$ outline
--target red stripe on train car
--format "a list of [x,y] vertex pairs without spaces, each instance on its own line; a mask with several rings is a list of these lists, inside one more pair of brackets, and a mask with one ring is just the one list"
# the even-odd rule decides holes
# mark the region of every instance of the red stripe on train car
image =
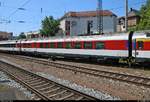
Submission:
[[105,45],[105,49],[112,50],[127,50],[127,41],[125,40],[113,40],[109,41],[104,41]]
[[149,50],[150,52],[150,41],[146,42],[148,41],[144,42],[144,49],[142,50]]

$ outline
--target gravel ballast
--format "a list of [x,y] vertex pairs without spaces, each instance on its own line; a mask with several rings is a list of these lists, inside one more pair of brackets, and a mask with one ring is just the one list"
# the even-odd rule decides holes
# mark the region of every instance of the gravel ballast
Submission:
[[84,87],[80,85],[78,85],[75,83],[71,83],[71,82],[67,80],[63,80],[59,78],[57,78],[51,75],[40,72],[37,72],[37,74],[41,76],[51,80],[58,83],[71,88],[73,89],[81,92],[92,96],[97,98],[101,100],[120,100],[120,98],[110,96],[110,95],[102,93],[102,92],[94,90],[95,89],[89,88],[88,89],[85,85]]
[[23,93],[25,95],[26,99],[30,99],[34,98],[34,94],[30,94],[32,93],[29,91],[21,85],[13,80],[7,76],[4,72],[0,71],[0,81],[1,83],[0,84],[12,87],[13,88],[17,89]]
[[[17,64],[18,65],[22,66],[25,69],[29,70],[33,72],[41,72],[46,74],[49,75],[55,76],[56,78],[60,78],[64,80],[68,80],[72,83],[75,83],[82,86],[83,87],[85,87],[100,91],[100,92],[109,94],[111,96],[119,97],[120,99],[127,100],[149,100],[150,98],[150,88],[143,87],[141,86],[137,86],[133,84],[123,83],[125,82],[115,81],[113,80],[100,77],[96,77],[84,74],[72,72],[72,71],[67,70],[59,68],[51,67],[53,66],[44,65],[32,62],[14,58],[12,57],[0,56],[5,59],[7,59],[6,60]],[[139,75],[134,72],[143,73],[144,76],[147,71],[138,71],[134,69],[130,69],[122,68],[120,69],[116,68],[112,68],[112,70],[120,70],[120,72],[123,72],[123,69],[127,70],[131,70],[129,72],[130,72],[135,75]],[[104,69],[104,68],[108,70],[107,67],[99,66],[99,69]],[[93,65],[89,65],[89,67],[93,68],[95,66]],[[76,65],[79,65],[77,64],[73,63]],[[150,75],[150,74],[146,73],[149,75]],[[128,73],[128,71],[126,72]]]
[[[68,80],[64,80],[53,76],[49,74],[46,74],[41,72],[37,72],[37,74],[41,76],[46,78],[55,82],[71,88],[75,90],[79,91],[88,95],[90,95],[97,98],[101,100],[120,100],[120,98],[110,96],[110,95],[102,93],[103,92],[97,91],[91,88],[87,88],[86,86],[77,85],[76,83],[72,83]],[[0,74],[1,76],[2,74],[0,82],[1,81],[5,81],[3,80],[11,81],[7,83],[9,86],[13,87],[18,88],[25,93],[28,97],[33,98],[32,94],[29,92],[19,84],[9,78],[2,72]],[[8,63],[11,63],[15,65],[14,63],[8,61]],[[2,59],[5,61],[7,60]],[[17,65],[16,65],[16,66],[20,67]]]

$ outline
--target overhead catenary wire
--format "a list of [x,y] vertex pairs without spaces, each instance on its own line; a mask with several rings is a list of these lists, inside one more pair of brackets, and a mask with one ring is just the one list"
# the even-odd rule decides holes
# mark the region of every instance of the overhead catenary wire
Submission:
[[[32,0],[27,0],[24,4],[19,7],[14,7],[3,5],[0,6],[0,7],[4,7],[13,9],[17,9],[11,13],[8,17],[9,19],[11,17],[19,11],[20,9],[17,8],[22,8],[30,2]],[[147,0],[143,0],[142,2],[138,2],[128,5],[131,6],[135,6],[140,5],[146,3]],[[106,9],[109,10],[113,10],[113,11],[122,9],[125,7],[123,6],[119,6],[121,7]],[[47,12],[49,12],[45,10],[43,11],[44,8],[41,9],[40,7],[40,14],[42,10],[42,13]],[[30,11],[30,9],[25,9],[25,11]],[[34,10],[35,13],[36,11],[39,12],[39,10]],[[33,9],[32,10],[33,12]]]
[[[9,19],[6,21],[10,21],[10,18],[14,16],[19,10],[18,8],[23,8],[32,0],[28,0],[26,1],[19,7],[13,7],[6,5],[1,4],[0,8],[1,7],[4,7],[9,8],[13,10],[15,10],[9,15],[7,16],[9,17],[5,19]],[[39,12],[41,14],[42,13],[46,15],[47,15],[49,11],[46,11],[43,6],[42,10],[40,6],[39,10],[38,11],[35,7],[34,10],[34,14],[36,11]],[[130,4],[129,5],[130,7],[133,6],[141,5],[145,3],[146,3],[147,0],[143,0],[143,1]],[[119,6],[121,7],[111,8],[107,10],[111,10],[115,11],[116,10],[121,10],[119,9],[124,8],[124,6]],[[25,8],[25,11],[27,11],[22,13],[26,13],[32,11],[33,11],[33,9]],[[33,21],[36,19],[32,19],[34,20],[29,22],[30,21],[26,21],[26,23],[35,23]],[[11,22],[14,22],[12,23],[17,22],[20,20],[11,20]],[[1,22],[1,18],[0,20]]]
[[[27,0],[26,2],[22,4],[19,8],[22,8],[30,2],[32,0]],[[9,18],[19,11],[18,7],[16,10],[11,13],[8,17]]]

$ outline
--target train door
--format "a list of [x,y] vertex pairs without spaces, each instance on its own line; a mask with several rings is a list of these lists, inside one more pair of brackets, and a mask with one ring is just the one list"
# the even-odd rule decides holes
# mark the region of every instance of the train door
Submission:
[[138,41],[137,42],[137,50],[138,56],[136,57],[141,56],[141,53],[140,53],[144,48],[144,41],[140,40]]
[[19,51],[21,54],[21,39],[19,42]]
[[144,41],[141,39],[136,39],[136,51],[135,55],[136,59],[137,62],[141,62],[142,60],[139,59],[145,56],[143,54],[144,45]]
[[132,51],[133,55],[132,53],[133,57],[135,57],[135,59],[138,53],[137,52],[137,47],[136,49],[137,44],[136,43],[136,39],[133,39],[132,47],[133,45]]

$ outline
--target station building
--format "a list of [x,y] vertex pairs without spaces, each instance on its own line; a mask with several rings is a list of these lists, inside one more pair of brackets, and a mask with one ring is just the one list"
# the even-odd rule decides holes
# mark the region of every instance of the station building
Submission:
[[0,31],[0,40],[11,40],[13,37],[13,33],[11,32]]
[[[133,28],[137,26],[136,25],[140,22],[140,17],[141,19],[140,14],[141,13],[137,10],[131,8],[128,14],[128,26],[129,28]],[[119,17],[117,23],[117,32],[124,32],[125,30],[125,16],[121,16],[123,17]]]
[[[64,15],[60,20],[60,27],[63,31],[63,34],[66,35],[71,36],[75,36],[87,34],[94,34],[98,33],[97,30],[98,26],[97,28],[98,22],[98,12],[96,11],[83,11],[81,12],[69,12]],[[115,14],[108,10],[102,10],[104,11],[99,11],[100,15],[103,16],[103,33],[112,33],[116,32],[117,28],[117,16]],[[90,28],[89,26],[90,24]]]
[[29,31],[31,32],[26,32],[25,34],[27,38],[27,39],[36,38],[40,38],[41,36],[40,32],[38,31]]

